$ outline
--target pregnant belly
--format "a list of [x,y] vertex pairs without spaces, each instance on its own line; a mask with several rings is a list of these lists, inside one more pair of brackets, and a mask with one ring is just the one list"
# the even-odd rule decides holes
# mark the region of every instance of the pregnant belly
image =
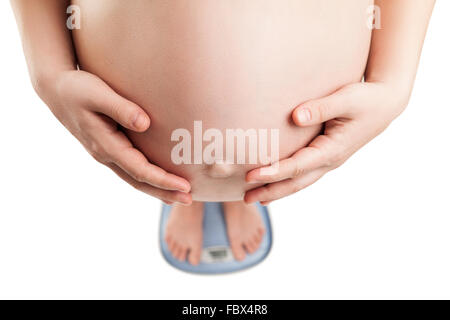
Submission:
[[[345,0],[341,1],[315,0],[222,1],[194,0],[165,1],[79,0],[73,2],[81,7],[81,29],[73,31],[74,41],[81,68],[99,76],[120,94],[138,104],[147,111],[152,120],[151,128],[145,133],[126,132],[133,142],[154,164],[191,181],[193,200],[206,201],[229,201],[242,199],[245,191],[258,186],[245,183],[245,173],[269,160],[263,154],[285,158],[305,145],[319,133],[321,127],[301,128],[295,127],[290,119],[293,108],[304,101],[327,95],[345,84],[360,81],[366,64],[371,32],[366,25],[369,0]],[[242,145],[226,133],[239,133],[238,128],[249,135]],[[212,163],[219,158],[226,162]]]

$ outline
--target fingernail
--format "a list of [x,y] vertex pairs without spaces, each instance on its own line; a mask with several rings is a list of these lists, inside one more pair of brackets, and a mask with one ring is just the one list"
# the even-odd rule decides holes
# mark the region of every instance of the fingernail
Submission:
[[133,125],[134,127],[139,129],[145,127],[147,123],[146,117],[139,113],[138,113],[135,118],[133,122]]
[[183,185],[178,185],[178,191],[185,193],[189,193],[190,192],[190,188]]
[[306,108],[304,108],[297,112],[297,118],[300,123],[304,123],[310,121],[312,117],[311,114],[310,110]]
[[183,194],[179,196],[177,202],[181,204],[182,205],[191,205],[191,203],[192,203],[190,198],[187,193],[183,193]]

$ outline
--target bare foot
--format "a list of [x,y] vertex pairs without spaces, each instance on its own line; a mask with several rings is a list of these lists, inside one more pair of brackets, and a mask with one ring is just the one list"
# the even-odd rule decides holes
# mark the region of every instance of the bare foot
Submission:
[[250,254],[256,252],[260,245],[265,231],[262,219],[258,211],[258,208],[253,204],[247,204],[242,201],[236,202],[223,202],[225,219],[226,220],[228,237],[230,242],[231,249],[236,260],[240,261],[245,260],[246,252]]
[[203,203],[199,202],[194,202],[189,206],[185,206],[177,204],[173,205],[166,228],[165,239],[172,256],[181,261],[185,261],[187,257],[189,263],[193,265],[198,265],[201,257],[203,229]]

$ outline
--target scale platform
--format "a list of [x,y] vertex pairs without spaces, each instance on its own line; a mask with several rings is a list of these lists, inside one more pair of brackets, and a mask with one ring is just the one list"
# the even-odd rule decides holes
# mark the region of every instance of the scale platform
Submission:
[[160,241],[161,251],[164,257],[169,264],[176,268],[190,273],[207,274],[218,274],[232,272],[242,270],[253,266],[261,262],[266,258],[270,251],[272,243],[272,232],[269,214],[267,208],[257,203],[258,208],[265,226],[266,231],[259,249],[252,254],[247,254],[246,258],[242,261],[236,261],[233,256],[230,248],[226,230],[226,225],[223,214],[223,209],[221,203],[217,202],[205,202],[204,207],[203,230],[203,250],[200,264],[196,266],[191,265],[186,261],[180,261],[172,256],[165,241],[165,234],[166,226],[171,210],[171,206],[163,204],[160,224]]

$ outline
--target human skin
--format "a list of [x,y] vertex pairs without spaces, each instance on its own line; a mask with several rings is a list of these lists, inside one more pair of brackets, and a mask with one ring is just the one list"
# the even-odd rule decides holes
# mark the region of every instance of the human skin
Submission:
[[246,177],[247,181],[265,183],[263,187],[254,188],[246,193],[244,200],[248,203],[259,201],[266,206],[271,202],[302,190],[315,182],[328,172],[340,166],[354,153],[383,131],[406,107],[413,87],[424,39],[435,1],[431,0],[378,0],[374,3],[380,8],[382,28],[373,31],[369,60],[365,74],[365,82],[345,86],[328,96],[303,103],[296,108],[292,114],[292,118],[295,124],[302,127],[324,123],[325,127],[324,132],[313,140],[308,146],[297,151],[293,156],[278,163],[279,170],[273,175],[261,175],[260,169],[251,170]]
[[134,147],[127,137],[118,128],[118,124],[128,129],[143,133],[150,125],[150,118],[141,107],[119,95],[102,80],[96,76],[89,73],[77,70],[77,63],[74,52],[70,31],[66,26],[66,10],[71,1],[59,0],[10,0],[22,38],[23,47],[32,83],[37,93],[63,125],[75,136],[96,160],[112,169],[121,178],[137,189],[168,203],[178,203],[191,204],[190,183],[185,179],[169,173],[150,163],[142,153]]
[[[138,189],[166,201],[178,201],[190,204],[190,195],[165,190],[177,185],[162,169],[154,172],[138,151],[122,152],[125,148],[130,151],[130,142],[117,131],[112,119],[126,127],[145,132],[150,120],[138,107],[122,99],[98,78],[76,71],[76,63],[68,30],[60,27],[65,23],[66,16],[62,14],[70,1],[56,0],[11,0],[21,32],[32,82],[37,92],[58,118],[82,143],[96,159],[112,168],[125,180]],[[347,133],[341,142],[335,133],[339,130],[326,130],[331,134],[321,136],[306,148],[302,149],[282,164],[279,176],[261,177],[258,169],[247,173],[247,181],[257,181],[270,183],[267,187],[254,189],[246,193],[246,201],[251,202],[259,200],[266,204],[308,186],[330,170],[340,165],[356,150],[383,130],[404,107],[411,89],[426,28],[435,0],[398,1],[375,1],[382,8],[384,29],[375,31],[368,67],[366,71],[366,79],[375,83],[372,91],[362,85],[342,92],[354,92],[354,96],[346,95],[348,100],[352,100],[345,115],[336,95],[326,101],[326,106],[310,108],[312,115],[311,121],[299,121],[295,111],[292,115],[296,125],[304,126],[333,119],[327,124],[344,124],[337,119],[351,119],[346,123],[364,122],[359,120],[365,118],[366,126],[358,125],[358,135],[351,135],[351,125],[337,126]],[[374,99],[385,109],[395,110],[382,119],[369,118],[373,108],[361,108],[373,95],[382,93]],[[358,108],[367,110],[352,117],[347,115]],[[139,114],[144,121],[137,126],[129,119],[136,119]],[[156,181],[172,186],[158,189]],[[190,188],[186,180],[180,189],[185,190]],[[366,93],[366,99],[359,105],[357,95],[361,101]],[[99,113],[111,117],[106,121]],[[318,149],[317,141],[324,142]]]
[[[259,169],[251,171],[247,175],[247,182],[256,182],[256,185],[270,183],[262,187],[247,192],[245,199],[249,203],[260,199],[264,205],[273,200],[292,193],[312,183],[325,173],[341,164],[352,153],[384,129],[406,104],[408,93],[411,88],[422,43],[420,36],[424,36],[429,14],[431,12],[431,3],[416,3],[417,10],[412,9],[405,2],[399,1],[385,2],[383,0],[376,3],[380,5],[383,13],[387,13],[387,23],[391,28],[385,32],[375,31],[374,35],[378,35],[372,43],[369,65],[366,71],[366,83],[346,85],[359,82],[363,71],[353,78],[354,70],[343,62],[343,57],[362,58],[361,51],[355,50],[353,46],[346,47],[341,44],[349,45],[350,38],[354,46],[359,43],[358,49],[368,50],[368,47],[361,46],[360,38],[351,33],[355,30],[349,21],[354,21],[351,16],[344,16],[348,14],[348,6],[351,6],[353,2],[340,3],[337,7],[330,6],[329,1],[316,1],[317,2],[299,1],[296,4],[301,6],[303,15],[296,15],[292,20],[286,19],[292,11],[294,15],[298,11],[288,10],[288,13],[275,10],[276,8],[286,8],[285,6],[276,6],[267,11],[263,16],[273,18],[275,13],[278,14],[279,20],[284,20],[280,25],[285,25],[287,21],[289,26],[300,24],[294,29],[309,32],[298,33],[307,42],[301,42],[302,46],[299,45],[297,37],[292,38],[292,30],[287,30],[291,38],[279,37],[275,39],[270,37],[264,39],[271,41],[269,46],[253,41],[253,46],[243,47],[248,50],[239,50],[248,39],[254,40],[251,33],[246,33],[244,28],[232,34],[238,37],[224,37],[238,42],[233,44],[225,41],[225,45],[221,41],[219,46],[209,47],[211,41],[217,43],[214,31],[223,36],[222,30],[201,29],[211,20],[203,20],[206,23],[192,26],[194,34],[200,34],[200,38],[189,38],[191,29],[175,28],[176,31],[174,34],[169,30],[169,39],[178,39],[181,31],[181,38],[186,41],[185,45],[179,47],[188,48],[192,41],[198,46],[194,52],[180,52],[172,48],[174,55],[169,55],[169,57],[181,58],[189,61],[191,57],[195,62],[200,58],[195,54],[206,48],[208,55],[202,62],[206,61],[206,69],[196,69],[196,64],[186,64],[181,61],[178,68],[176,64],[174,69],[168,68],[172,73],[172,79],[169,71],[168,82],[176,88],[171,90],[170,86],[155,87],[155,90],[180,98],[187,96],[189,99],[179,99],[172,110],[181,110],[180,104],[188,107],[182,110],[187,110],[180,118],[185,125],[190,120],[205,119],[207,126],[212,126],[215,116],[224,124],[231,122],[234,124],[243,118],[253,124],[256,122],[253,128],[265,128],[277,125],[277,116],[289,115],[287,105],[291,103],[290,99],[307,100],[315,97],[320,97],[337,89],[333,94],[318,100],[312,100],[300,105],[293,114],[293,122],[304,129],[314,125],[316,130],[326,121],[324,133],[315,139],[306,147],[297,152],[293,156],[280,162],[280,171],[276,175],[261,177]],[[107,70],[108,63],[117,62],[113,55],[118,54],[114,51],[125,51],[130,47],[122,45],[116,48],[110,47],[111,51],[105,55],[113,58],[102,62],[103,56],[96,57],[99,63],[104,65],[105,70],[93,73],[80,72],[72,70],[68,61],[74,60],[71,50],[58,50],[64,54],[50,62],[57,62],[56,70],[51,63],[46,64],[45,58],[39,60],[44,63],[33,63],[43,54],[52,56],[54,47],[59,47],[45,41],[36,44],[36,37],[31,34],[54,33],[54,28],[46,28],[48,21],[38,21],[38,32],[30,31],[37,24],[24,23],[25,34],[29,37],[24,37],[24,44],[33,50],[24,50],[31,59],[28,58],[31,74],[38,92],[49,103],[52,110],[63,123],[78,137],[100,162],[105,163],[117,172],[119,170],[118,174],[137,188],[155,194],[167,202],[183,199],[181,202],[188,203],[190,199],[183,193],[161,191],[153,186],[150,190],[147,184],[141,183],[142,181],[152,180],[150,170],[143,174],[141,168],[152,169],[159,173],[156,186],[167,180],[161,178],[176,178],[149,164],[141,153],[132,147],[132,145],[122,133],[116,129],[114,122],[111,119],[98,116],[97,112],[101,112],[122,124],[126,128],[144,132],[148,127],[148,119],[144,117],[144,125],[136,127],[129,120],[136,119],[137,103],[146,99],[135,98],[131,91],[129,93],[126,86],[124,88],[120,80],[114,80],[114,71],[117,64],[109,65],[112,70]],[[184,175],[194,183],[193,194],[197,199],[218,199],[219,194],[222,198],[220,200],[227,200],[240,196],[250,185],[242,183],[245,171],[250,167],[240,166],[239,168],[194,168],[178,167],[180,175]],[[209,88],[212,85],[211,92],[208,92],[210,100],[214,102],[220,101],[220,99],[213,99],[217,91],[231,94],[230,97],[224,94],[218,95],[223,99],[241,98],[246,96],[237,94],[239,91],[253,94],[260,103],[254,105],[251,100],[243,99],[231,110],[248,111],[241,119],[234,118],[238,112],[231,112],[231,118],[227,118],[229,114],[214,114],[212,118],[207,111],[227,110],[226,108],[235,104],[217,103],[218,108],[205,108],[209,103],[196,99],[202,96],[195,91],[196,87]],[[127,132],[136,145],[140,146],[149,159],[161,156],[161,166],[167,166],[168,148],[162,151],[160,142],[169,137],[163,134],[158,137],[158,127],[149,135],[151,130],[139,135],[129,131]],[[107,21],[119,22],[120,29],[126,33],[115,32],[107,22],[107,29],[103,23],[103,32],[100,37],[94,39],[99,41],[90,46],[91,49],[99,44],[105,44],[111,36],[119,43],[123,44],[131,36],[141,35],[133,40],[137,41],[132,47],[135,49],[139,44],[138,40],[142,40],[143,33],[135,33],[136,19],[129,19],[125,13],[125,25],[123,20],[108,19]],[[307,143],[314,135],[309,135],[308,130],[294,130],[290,122],[278,119],[278,128],[282,129],[282,159]],[[19,21],[21,16],[35,15],[41,9],[35,5],[36,2],[30,1],[26,5],[17,1]],[[208,65],[209,54],[215,52],[218,56],[212,55],[219,66],[225,66],[220,71],[224,71],[224,78],[216,77],[213,81],[201,81],[204,74],[218,74],[214,68],[217,64]],[[106,7],[99,2],[92,6],[98,9],[112,10],[115,17],[120,16],[125,10],[117,10],[117,2],[108,2]],[[127,72],[137,71],[138,74],[144,70],[139,68],[145,66],[145,58],[139,56],[139,51],[136,59],[130,59],[132,63],[138,63],[130,69],[123,69],[125,75]],[[261,73],[237,73],[238,77],[228,77],[230,70],[248,71],[240,67],[247,66],[249,61],[255,63],[249,71],[261,70]],[[255,52],[258,48],[273,49],[274,40],[276,45],[278,41],[288,40],[283,51],[283,46],[275,46],[279,50],[274,55],[261,50],[264,54]],[[242,58],[236,65],[227,64],[226,53],[234,53],[234,57]],[[285,78],[269,77],[272,82],[259,82],[258,85],[252,83],[255,80],[267,80],[264,76],[282,74]],[[315,37],[327,44],[333,43],[336,47],[319,47],[324,43],[307,43]],[[327,52],[328,56],[324,58],[316,53],[313,56],[307,49],[320,48],[322,54]],[[143,108],[151,113],[154,107],[164,115],[164,108],[152,105]],[[249,20],[245,20],[244,27],[251,27],[252,23],[259,27],[261,24],[255,23],[255,17]],[[238,235],[246,235],[240,227],[248,226],[248,222],[228,229],[241,230]],[[181,86],[171,80],[182,74],[182,79],[190,81],[182,81]],[[258,99],[258,95],[279,103],[265,105],[265,99]],[[296,45],[304,50],[300,52],[288,52],[291,47]],[[320,31],[333,30],[332,37],[324,38],[324,34]],[[198,22],[200,19],[189,20],[189,13],[180,22]],[[90,61],[82,62],[82,69],[90,70]],[[179,258],[185,258],[186,250],[176,250]],[[168,47],[154,47],[166,56]],[[153,3],[161,8],[163,13],[168,8],[157,1]],[[264,114],[255,113],[255,106],[263,107]],[[219,180],[216,176],[231,173],[234,181],[228,176]],[[325,69],[338,78],[327,79]],[[140,77],[149,83],[154,79],[162,77]],[[335,65],[327,64],[329,57],[336,58]],[[79,49],[79,56],[83,56],[83,40]],[[366,15],[356,30],[363,30],[358,28],[365,25]],[[352,28],[341,34],[343,25]],[[350,81],[343,81],[344,69]],[[168,116],[165,123],[170,125],[173,117]],[[108,75],[99,77],[93,76],[93,73],[100,75],[105,71]],[[414,27],[406,30],[405,25],[409,22]],[[303,83],[301,88],[295,88],[297,81]],[[353,60],[353,67],[359,65],[358,59]],[[204,118],[195,119],[195,111]],[[202,9],[208,12],[211,7],[206,5]],[[171,26],[179,26],[178,18]],[[311,78],[322,82],[312,84]],[[155,142],[155,148],[149,148],[150,143]],[[176,186],[186,192],[186,189],[179,184]],[[289,79],[291,72],[298,76]],[[67,35],[55,39],[66,40]],[[294,60],[289,54],[297,53]],[[249,253],[248,244],[242,243]],[[45,11],[46,18],[52,10]],[[28,20],[36,22],[36,18],[31,17]],[[368,3],[358,2],[359,5],[363,3],[367,9]],[[400,24],[393,17],[400,17]],[[188,3],[194,6],[202,2]],[[235,14],[232,19],[225,20],[235,22]],[[333,20],[333,18],[345,17],[341,20]],[[317,61],[308,65],[305,61]],[[320,26],[315,26],[314,23],[320,21]],[[188,177],[198,177],[199,180],[194,180]],[[245,12],[245,10],[235,10],[233,12]],[[339,64],[343,70],[335,69]],[[183,70],[187,66],[194,70]],[[117,167],[115,164],[118,161],[122,166]],[[198,11],[189,12],[195,16]],[[220,14],[214,22],[220,21]],[[145,26],[145,20],[138,25]],[[236,88],[230,91],[230,84]],[[140,161],[126,161],[134,158]],[[179,88],[187,88],[187,93]],[[230,3],[231,9],[237,9]],[[217,12],[223,14],[224,10],[219,10]],[[64,46],[64,49],[70,48],[70,45]],[[167,63],[159,66],[171,66]],[[196,77],[196,71],[202,74]],[[286,37],[286,32],[279,33]],[[283,88],[282,94],[277,89]],[[246,128],[245,124],[237,127]],[[141,92],[147,89],[140,87]],[[66,64],[58,64],[65,60]],[[268,126],[266,120],[269,119],[270,123]],[[24,10],[34,7],[34,10]],[[302,25],[305,21],[311,23]],[[273,30],[273,25],[270,25],[270,30]],[[345,9],[344,15],[340,10]],[[277,62],[274,57],[281,59]],[[152,151],[157,150],[156,156]],[[111,87],[101,80],[105,80]],[[226,85],[221,87],[217,83]],[[179,234],[178,230],[172,234]],[[41,72],[32,72],[39,69]],[[296,84],[289,85],[290,81]],[[215,126],[221,129],[226,127]],[[126,160],[123,154],[128,155]],[[319,14],[321,18],[313,15]],[[233,23],[231,29],[236,27]],[[114,148],[116,152],[109,151]],[[93,103],[97,108],[92,108]],[[171,9],[171,17],[174,11]],[[332,12],[332,16],[326,14]],[[95,62],[95,59],[87,59]],[[265,62],[257,65],[257,62]],[[263,119],[257,116],[265,116]],[[410,36],[404,37],[405,33]],[[313,30],[307,29],[305,25]],[[295,60],[302,57],[300,61]],[[140,16],[132,15],[135,18]],[[148,62],[150,66],[155,66]],[[204,63],[200,67],[205,67]],[[203,110],[198,105],[203,106]],[[117,152],[126,150],[127,152]],[[141,11],[147,13],[147,10]],[[243,57],[240,54],[245,53]]]
[[[366,26],[366,8],[371,3],[353,0],[331,5],[326,1],[276,2],[231,2],[223,3],[206,1],[174,2],[155,1],[134,3],[132,7],[121,1],[74,2],[82,7],[82,29],[73,33],[78,55],[76,59],[59,14],[67,4],[46,2],[42,8],[34,1],[25,2],[17,0],[13,2],[21,31],[31,77],[40,96],[61,121],[100,162],[107,165],[132,185],[167,202],[189,203],[190,199],[183,193],[163,190],[169,177],[178,189],[185,192],[183,181],[150,164],[147,160],[188,179],[192,186],[192,196],[198,200],[241,200],[245,191],[254,186],[245,182],[245,172],[259,165],[210,166],[170,166],[170,133],[177,128],[191,128],[193,120],[202,120],[205,126],[220,129],[275,128],[280,130],[280,157],[284,158],[310,141],[320,131],[320,125],[306,129],[295,128],[290,118],[292,107],[302,101],[325,95],[345,84],[360,81],[366,64],[371,32]],[[236,202],[228,202],[224,207],[229,239],[234,256],[239,260],[258,249],[264,229],[255,207]],[[175,205],[166,235],[173,255],[181,260],[188,258],[192,264],[198,264],[201,245],[199,232],[185,232],[182,221],[189,216],[191,230],[201,230],[201,206],[197,203],[191,208],[182,209]],[[135,149],[113,120],[120,122],[133,142],[148,158]],[[152,126],[148,130],[148,121],[141,111],[152,115]],[[143,117],[145,121],[139,126],[132,122]],[[74,70],[75,63],[80,63],[81,71]],[[142,12],[155,15],[150,20]]]
[[321,124],[304,128],[296,127],[290,118],[293,108],[302,102],[327,95],[345,85],[360,81],[366,66],[370,43],[371,31],[367,26],[367,8],[373,1],[349,0],[331,3],[327,0],[283,1],[194,1],[139,1],[132,6],[120,0],[79,0],[72,2],[81,8],[82,16],[81,29],[73,32],[75,46],[81,69],[97,76],[123,97],[141,106],[152,118],[152,127],[141,133],[126,131],[131,141],[152,163],[189,181],[193,200],[201,201],[241,201],[246,191],[262,184],[250,184],[245,181],[246,172],[263,164],[208,165],[204,164],[174,164],[171,159],[171,152],[176,143],[171,141],[171,134],[178,128],[192,129],[194,121],[201,120],[204,128],[215,128],[224,133],[226,129],[278,129],[280,133],[280,158],[284,159],[309,143],[320,132]]

